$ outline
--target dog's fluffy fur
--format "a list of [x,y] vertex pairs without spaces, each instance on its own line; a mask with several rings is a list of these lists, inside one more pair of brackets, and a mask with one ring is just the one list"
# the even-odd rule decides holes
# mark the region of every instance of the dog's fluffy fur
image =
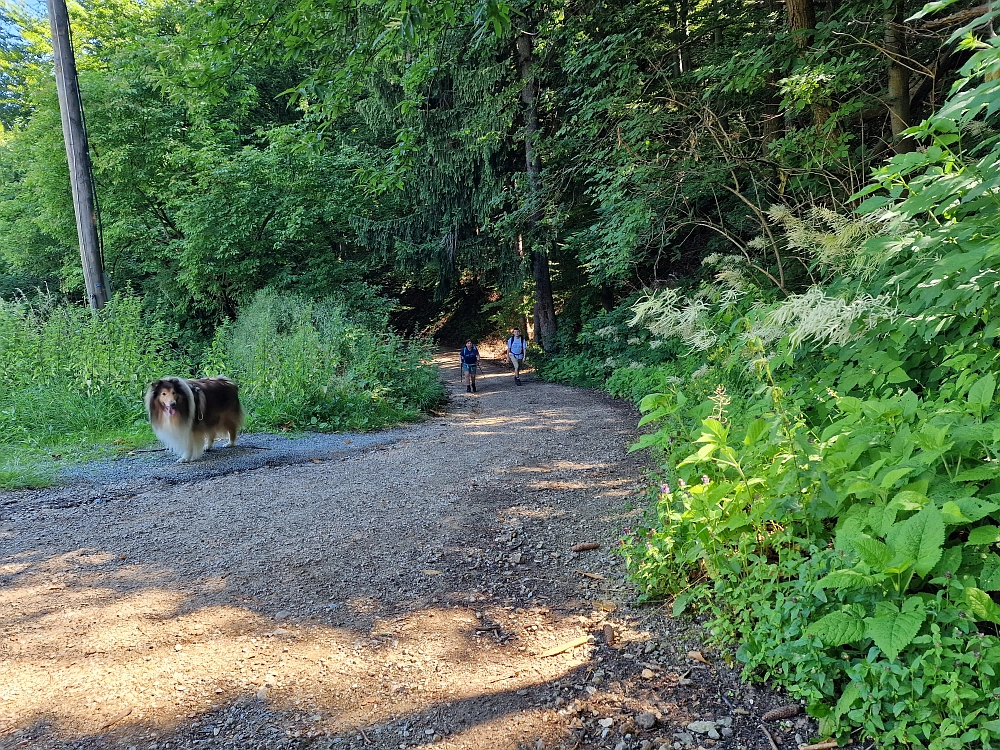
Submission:
[[201,457],[206,449],[211,448],[217,436],[228,434],[230,446],[235,444],[244,418],[236,384],[224,376],[200,379],[183,379],[169,376],[151,384],[145,398],[147,413],[154,433],[168,449],[179,456],[179,462],[194,461]]

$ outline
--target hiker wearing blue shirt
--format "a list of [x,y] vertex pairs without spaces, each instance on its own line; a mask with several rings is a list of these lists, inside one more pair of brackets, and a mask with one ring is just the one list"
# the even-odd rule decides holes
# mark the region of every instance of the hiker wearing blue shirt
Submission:
[[465,345],[461,351],[460,355],[462,366],[463,378],[463,382],[467,384],[467,392],[472,393],[476,392],[476,383],[475,378],[480,357],[478,350],[471,339],[466,341]]
[[514,368],[514,378],[516,385],[521,386],[519,374],[526,352],[526,341],[521,337],[519,329],[514,328],[511,337],[507,340],[506,347],[508,356]]

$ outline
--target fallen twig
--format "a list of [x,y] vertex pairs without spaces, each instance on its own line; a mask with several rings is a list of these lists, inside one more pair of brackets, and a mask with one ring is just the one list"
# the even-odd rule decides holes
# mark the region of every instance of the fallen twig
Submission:
[[107,728],[111,726],[131,714],[133,709],[130,707],[117,714],[103,724],[100,728],[102,730]]
[[370,745],[372,743],[370,739],[365,732],[364,729],[359,727],[359,731],[364,739],[365,743]]
[[758,728],[763,732],[767,739],[772,750],[779,750],[779,749],[768,729],[761,724]]
[[588,542],[586,543],[580,543],[572,546],[570,551],[577,552],[592,550],[600,548],[600,544],[595,542]]
[[587,644],[589,641],[590,636],[581,636],[558,646],[553,647],[540,654],[540,657],[544,658],[553,656],[578,647]]
[[798,750],[832,750],[838,747],[838,741],[830,739],[832,740],[827,740],[813,744],[804,744],[798,746]]

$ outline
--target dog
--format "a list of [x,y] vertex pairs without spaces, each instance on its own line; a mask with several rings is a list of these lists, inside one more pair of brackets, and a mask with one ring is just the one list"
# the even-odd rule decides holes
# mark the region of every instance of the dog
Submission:
[[230,446],[234,446],[245,416],[239,400],[237,385],[224,376],[199,379],[165,378],[156,381],[149,386],[145,398],[146,411],[153,431],[166,448],[179,456],[179,463],[195,461],[214,444],[216,437],[228,433]]

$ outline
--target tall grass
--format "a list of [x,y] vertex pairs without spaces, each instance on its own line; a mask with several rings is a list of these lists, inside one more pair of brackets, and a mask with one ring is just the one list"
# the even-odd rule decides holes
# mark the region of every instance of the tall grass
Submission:
[[150,441],[151,435],[144,419],[142,397],[147,383],[164,372],[187,372],[191,367],[175,349],[164,325],[144,316],[139,298],[122,293],[100,314],[46,295],[30,301],[0,301],[0,372],[4,376],[0,390],[0,488],[42,485],[52,480],[55,460],[81,458],[109,451],[111,443],[126,447]]
[[220,327],[202,366],[206,373],[224,372],[239,383],[250,430],[285,429],[366,430],[416,418],[419,412],[442,398],[443,392],[434,367],[430,364],[428,343],[415,340],[407,341],[388,331],[387,320],[375,321],[366,316],[364,325],[355,321],[347,307],[334,300],[314,300],[264,289],[240,313],[236,321]]
[[249,430],[287,429],[340,431],[373,429],[411,419],[444,396],[426,342],[408,341],[389,331],[383,314],[363,310],[356,319],[342,303],[309,299],[265,290],[243,309],[236,320],[220,326],[211,345],[199,355],[180,350],[166,325],[143,312],[140,298],[121,293],[100,313],[51,298],[0,302],[0,370],[5,378],[0,386],[0,488],[46,484],[54,474],[54,460],[82,459],[151,442],[153,437],[144,415],[143,393],[150,382],[165,375],[226,374],[240,384]]
[[0,301],[0,366],[5,382],[0,391],[0,444],[38,446],[65,442],[68,436],[98,437],[133,426],[143,418],[142,394],[149,381],[165,372],[189,370],[189,366],[175,350],[164,325],[144,317],[139,298],[122,293],[101,313],[45,297],[31,303]]

